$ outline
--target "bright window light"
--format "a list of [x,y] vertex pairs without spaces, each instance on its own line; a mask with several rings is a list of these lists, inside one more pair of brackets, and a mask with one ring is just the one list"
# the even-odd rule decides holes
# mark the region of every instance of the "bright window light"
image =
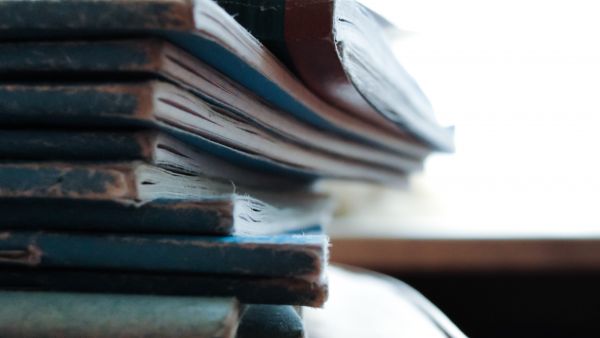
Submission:
[[453,236],[533,236],[537,237],[600,236],[600,42],[600,3],[595,1],[414,1],[365,0],[361,1],[381,13],[402,30],[394,49],[401,62],[416,79],[430,99],[441,121],[456,125],[456,154],[434,156],[428,162],[424,174],[415,177],[408,193],[387,192],[369,216],[354,215],[357,224],[368,222],[371,233],[389,232],[428,236],[438,234]]

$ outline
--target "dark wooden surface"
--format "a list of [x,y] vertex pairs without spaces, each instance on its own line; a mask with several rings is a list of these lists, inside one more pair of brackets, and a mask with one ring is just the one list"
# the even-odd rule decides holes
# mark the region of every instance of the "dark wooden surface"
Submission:
[[368,239],[348,238],[332,238],[331,261],[382,271],[405,272],[428,272],[487,271],[495,272],[502,271],[593,271],[600,270],[600,239],[492,239],[430,239],[372,238]]
[[446,314],[468,337],[489,338],[519,337],[536,338],[555,338],[600,337],[600,293],[598,289],[600,282],[600,273],[587,271],[523,272],[500,271],[495,273],[491,272],[467,273],[400,273],[395,275],[417,289]]
[[418,290],[450,318],[466,334],[471,337],[495,338],[506,337],[600,337],[600,239],[521,239],[517,240],[495,239],[346,239],[333,238],[332,260],[366,267],[390,274],[402,280]]

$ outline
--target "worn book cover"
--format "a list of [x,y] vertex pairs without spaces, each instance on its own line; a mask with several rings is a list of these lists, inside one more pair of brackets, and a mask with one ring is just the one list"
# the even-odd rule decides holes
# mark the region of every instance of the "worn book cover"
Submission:
[[382,128],[332,105],[318,97],[302,83],[275,57],[216,3],[210,0],[183,1],[177,0],[99,0],[95,1],[77,0],[65,1],[43,0],[0,1],[0,38],[6,40],[22,38],[78,38],[152,35],[167,39],[248,89],[276,107],[320,128],[357,140],[392,151],[401,152],[406,148],[406,140],[417,142],[404,127]]
[[89,233],[2,231],[0,235],[0,266],[21,266],[40,269],[51,268],[95,269],[147,272],[194,273],[204,274],[273,277],[291,277],[313,281],[323,280],[327,256],[327,239],[324,235],[314,234],[291,234],[264,236],[210,236],[160,235]]
[[175,338],[186,337],[211,338],[232,338],[236,336],[239,319],[240,306],[234,298],[163,296],[139,295],[41,292],[28,291],[0,291],[0,332],[3,337],[42,338],[54,338],[58,337],[71,338],[103,338],[126,337],[136,338],[151,337]]

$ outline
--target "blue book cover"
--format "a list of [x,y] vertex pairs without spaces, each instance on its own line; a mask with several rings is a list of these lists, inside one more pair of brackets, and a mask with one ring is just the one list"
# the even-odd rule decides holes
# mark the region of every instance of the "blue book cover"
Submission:
[[314,234],[291,234],[264,236],[202,236],[123,234],[88,233],[3,231],[0,235],[0,266],[23,266],[31,268],[56,268],[95,269],[148,272],[189,273],[224,275],[283,277],[291,277],[313,281],[323,280],[327,256],[327,239],[324,235]]
[[320,176],[351,179],[402,183],[406,176],[397,169],[386,168],[340,157],[287,140],[239,116],[232,116],[222,109],[203,101],[194,94],[166,82],[154,81],[126,82],[89,84],[79,83],[57,84],[9,84],[0,86],[0,122],[4,128],[12,127],[27,128],[37,127],[84,128],[151,128],[160,130],[198,149],[240,164],[269,172],[293,174],[302,177],[316,177]]
[[75,292],[173,295],[188,296],[205,296],[234,297],[244,303],[301,305],[315,307],[319,307],[323,305],[328,295],[328,285],[325,280],[311,281],[289,277],[257,277],[237,275],[216,275],[136,272],[128,271],[72,269],[47,269],[17,268],[1,267],[0,272],[0,288],[14,290],[37,290]]
[[268,102],[301,119],[325,129],[393,151],[400,151],[406,146],[407,131],[424,140],[431,146],[442,149],[451,148],[451,140],[446,133],[436,133],[421,126],[411,126],[408,130],[401,128],[381,128],[370,124],[327,103],[305,87],[288,69],[229,15],[212,0],[181,1],[177,0],[155,0],[133,1],[124,0],[74,1],[30,0],[26,1],[0,1],[0,37],[6,39],[25,38],[127,36],[152,35],[167,39],[257,94]]
[[133,161],[112,163],[36,162],[1,163],[0,169],[0,229],[92,231],[142,233],[228,234],[264,235],[308,230],[327,223],[331,216],[333,204],[326,196],[301,189],[290,190],[285,194],[236,186],[229,181],[203,176],[177,173],[140,162]]
[[[142,338],[153,337],[170,338],[188,337],[209,338],[234,338],[239,324],[240,307],[234,298],[163,296],[141,295],[73,293],[22,291],[0,291],[0,333],[4,337],[39,338],[110,338],[119,337]],[[277,312],[278,306],[274,306],[269,312]]]

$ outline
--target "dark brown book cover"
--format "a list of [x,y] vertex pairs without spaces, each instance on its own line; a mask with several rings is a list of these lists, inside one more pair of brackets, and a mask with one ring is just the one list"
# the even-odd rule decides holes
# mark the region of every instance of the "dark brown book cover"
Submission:
[[[254,35],[302,79],[305,85],[327,102],[380,128],[396,132],[400,130],[420,141],[440,150],[449,150],[453,148],[451,130],[439,126],[434,120],[431,105],[416,83],[397,61],[384,38],[382,28],[378,26],[378,18],[367,8],[354,0],[318,0],[314,1],[296,0],[241,0],[237,1],[219,0],[219,4]],[[365,79],[372,76],[373,80],[364,84]],[[352,34],[346,34],[350,29]]]

